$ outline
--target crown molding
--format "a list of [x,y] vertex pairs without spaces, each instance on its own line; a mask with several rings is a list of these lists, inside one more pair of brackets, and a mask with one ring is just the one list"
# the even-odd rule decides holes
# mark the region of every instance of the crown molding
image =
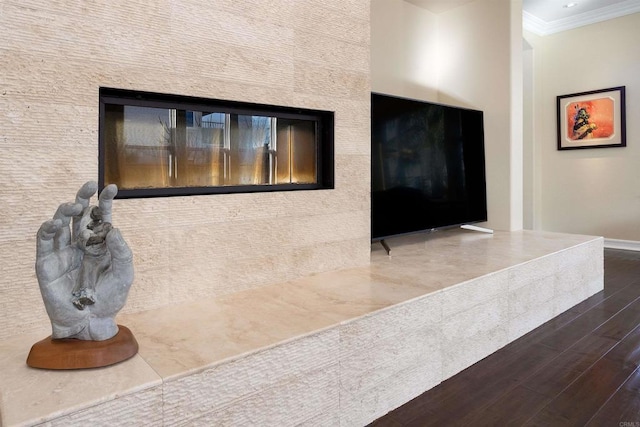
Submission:
[[578,14],[573,16],[552,21],[547,22],[523,10],[523,28],[538,35],[543,36],[584,26],[638,12],[640,12],[640,5],[638,1],[632,0],[628,0],[613,5]]

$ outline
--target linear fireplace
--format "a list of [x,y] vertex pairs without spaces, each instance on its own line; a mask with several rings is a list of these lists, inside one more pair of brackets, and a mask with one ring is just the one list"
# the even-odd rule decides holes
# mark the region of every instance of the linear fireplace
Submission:
[[333,112],[152,93],[105,88],[100,88],[100,157],[99,170],[100,188],[112,183],[119,186],[119,197],[145,197],[223,193],[321,189],[334,188]]

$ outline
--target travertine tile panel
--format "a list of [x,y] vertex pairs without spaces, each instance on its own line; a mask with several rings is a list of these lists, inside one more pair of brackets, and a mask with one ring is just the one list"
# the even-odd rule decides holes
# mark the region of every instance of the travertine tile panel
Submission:
[[[165,410],[165,424],[183,423],[210,414],[215,417],[246,417],[259,425],[263,422],[272,422],[273,411],[294,414],[300,410],[285,410],[282,399],[289,399],[293,405],[309,404],[314,408],[319,397],[335,393],[334,398],[327,401],[321,398],[320,409],[305,411],[304,418],[319,414],[323,408],[337,402],[337,354],[335,349],[338,344],[338,330],[330,330],[275,347],[175,380],[166,382],[164,388]],[[279,387],[284,386],[284,394],[293,391],[285,386],[291,384],[297,393],[306,388],[316,390],[306,404],[300,396],[294,399],[291,395],[281,397],[277,396]],[[254,409],[244,415],[240,408],[247,408],[256,405]],[[252,420],[252,417],[259,416],[261,411],[264,418]],[[329,383],[321,387],[315,381]],[[248,405],[242,405],[243,401],[253,402]],[[198,390],[198,394],[194,395],[192,390]]]
[[406,370],[423,371],[423,380],[428,373],[429,382],[431,386],[440,382],[442,377],[441,339],[440,324],[427,325],[410,330],[398,330],[396,335],[391,337],[372,340],[369,346],[361,348],[361,350],[350,354],[346,354],[340,358],[340,370],[341,374],[340,383],[341,392],[348,396],[359,396],[364,395],[378,388],[384,388],[398,372]]
[[440,319],[441,314],[439,294],[431,294],[354,321],[341,326],[340,364],[341,370],[340,384],[341,392],[341,425],[364,425],[440,382],[442,374]]
[[217,425],[222,426],[271,426],[275,427],[307,425],[323,425],[310,423],[317,420],[327,422],[327,414],[331,415],[335,410],[339,400],[339,391],[337,380],[339,374],[337,365],[332,365],[311,372],[306,375],[279,382],[272,387],[257,392],[236,401],[231,405],[207,414],[196,420],[179,420],[174,423],[170,420],[165,421],[176,425],[205,426]]
[[[133,313],[167,306],[167,300],[175,304],[185,303],[191,301],[195,298],[205,298],[217,292],[230,293],[229,284],[223,270],[215,268],[215,264],[211,263],[197,269],[187,269],[174,266],[160,266],[152,270],[142,271],[136,271],[133,285],[130,291],[126,305],[120,313],[124,314]],[[180,277],[180,281],[176,281],[175,277]]]
[[[509,305],[509,318],[513,319],[538,310],[542,306],[553,306],[553,300],[555,296],[556,279],[556,275],[549,275],[529,282],[529,283],[512,290],[508,291]],[[516,267],[513,269],[516,275],[519,268]]]
[[556,286],[554,290],[554,314],[559,314],[586,298],[596,293],[604,288],[603,275],[603,258],[602,241],[597,241],[587,245],[582,245],[567,251],[568,255],[561,269],[556,273],[555,280]]
[[299,426],[304,427],[334,427],[340,425],[340,415],[339,402],[334,406],[330,406],[325,409],[321,414],[306,420],[300,423]]
[[364,241],[371,242],[367,236],[362,238],[338,242],[334,242],[316,245],[312,248],[300,248],[293,252],[293,255],[290,261],[297,277],[302,277],[316,273],[348,268],[356,265],[365,266],[369,261],[369,251],[362,249]]
[[216,54],[209,56],[204,56],[201,52],[202,47],[198,45],[199,40],[195,37],[183,41],[177,40],[172,42],[172,49],[186,52],[186,55],[171,59],[171,63],[177,73],[194,73],[203,78],[215,80],[220,79],[251,83],[259,80],[263,84],[272,87],[279,87],[285,90],[291,88],[294,75],[294,64],[288,57],[267,51],[261,51],[220,42],[210,43],[208,47]]
[[[342,180],[342,183],[333,190],[323,190],[326,194],[323,198],[319,199],[313,196],[313,192],[298,191],[289,193],[290,195],[287,199],[287,203],[295,206],[290,212],[288,219],[327,214],[332,213],[339,214],[351,211],[370,212],[370,193],[363,190],[368,181],[361,183],[352,183],[347,180]],[[361,231],[369,235],[370,230],[367,228]]]
[[602,275],[593,278],[588,281],[586,285],[587,291],[587,297],[589,297],[603,290],[604,288],[604,280]]
[[341,414],[340,426],[351,426],[355,427],[367,425],[385,414],[437,385],[441,381],[434,379],[434,373],[427,367],[418,366],[399,371],[385,383],[373,388],[368,389],[359,394],[350,394],[343,392],[340,397]]
[[370,182],[370,157],[365,155],[359,156],[352,155],[350,156],[342,156],[336,155],[336,171],[335,175],[337,188],[345,188],[354,185],[358,188],[361,188]]
[[[25,363],[31,345],[48,336],[50,331],[41,330],[36,333],[31,333],[6,340],[0,341],[0,406],[1,424],[9,426],[24,424],[28,425],[57,419],[84,410],[103,415],[112,412],[116,420],[122,420],[134,413],[136,409],[128,405],[136,405],[140,412],[150,416],[156,414],[161,406],[160,378],[139,355],[118,364],[101,369],[70,371],[55,371],[30,368]],[[85,415],[79,415],[80,419],[86,420]],[[73,421],[75,416],[69,419]]]
[[[237,47],[243,47],[258,51],[270,52],[274,58],[290,58],[292,54],[293,38],[294,29],[282,22],[273,19],[278,15],[273,12],[260,16],[254,13],[246,13],[247,4],[235,8],[231,4],[214,7],[203,7],[202,3],[190,1],[172,2],[171,9],[171,43],[189,50],[182,51],[180,56],[187,57],[194,55],[202,56],[206,59],[207,54],[217,54],[218,43],[222,41],[226,44]],[[282,8],[282,14],[286,14],[291,6],[292,2],[279,0],[271,7]],[[257,2],[253,1],[250,7],[258,8]],[[206,31],[194,31],[189,29],[206,29]]]
[[585,271],[579,269],[584,266],[579,264],[574,264],[574,265],[563,269],[555,274],[555,282],[554,294],[559,295],[571,292],[584,286],[584,281],[591,276],[587,275]]
[[[4,329],[0,328],[0,340],[24,333],[41,325],[44,332],[51,333],[47,316],[41,298],[35,274],[35,235],[33,241],[0,241],[0,258],[6,261],[0,263],[0,277],[11,278],[7,283],[0,282],[0,325],[14,324],[16,328]],[[26,309],[24,301],[31,301]]]
[[391,307],[354,320],[341,326],[340,341],[340,354],[341,359],[358,352],[365,348],[373,346],[377,343],[391,339],[404,331],[431,329],[440,323],[442,318],[441,297],[439,293],[432,293]]
[[[508,336],[509,342],[513,341],[555,317],[558,313],[556,313],[556,306],[554,301],[547,301],[536,306],[532,306],[530,310],[519,315],[509,318],[508,331]],[[578,303],[580,301],[576,301],[567,308],[569,308]]]
[[[295,16],[295,10],[299,3],[297,0],[274,0],[270,1],[258,0],[245,0],[241,1],[233,0],[217,0],[215,10],[223,11],[233,15],[244,16],[259,21],[264,21],[268,23],[285,27],[290,26]],[[182,0],[174,0],[174,6],[179,7],[184,1]],[[196,6],[202,6],[198,1],[189,0]]]
[[75,426],[82,427],[88,425],[110,427],[120,425],[153,426],[163,425],[163,403],[162,386],[157,386],[152,388],[123,396],[119,396],[112,400],[73,413],[41,424],[47,427],[68,427]]
[[337,323],[362,316],[377,310],[385,308],[426,294],[424,288],[418,286],[408,285],[393,277],[379,275],[372,272],[367,268],[361,269],[347,269],[319,274],[296,280],[277,286],[269,286],[261,289],[260,293],[292,306],[303,308],[311,312],[323,313]]
[[[370,153],[370,131],[362,128],[348,127],[344,126],[336,129],[335,142],[335,148],[336,152],[346,155],[364,155],[368,156]],[[363,111],[364,114],[368,114],[368,111]]]
[[291,241],[295,242],[294,246],[307,246],[341,240],[349,240],[369,237],[369,233],[363,233],[363,230],[368,230],[370,221],[361,211],[351,211],[342,213],[335,213],[327,215],[315,215],[298,218],[291,220]]
[[320,35],[317,33],[304,31],[303,29],[296,29],[295,34],[294,42],[295,56],[296,60],[312,62],[323,66],[330,65],[339,68],[344,68],[357,71],[367,71],[370,66],[370,54],[369,50],[363,47],[359,49],[355,48],[353,40],[348,40],[338,39],[335,34],[327,35]]
[[[136,311],[162,307],[169,301],[175,303],[184,303],[198,299],[225,295],[249,289],[286,281],[311,274],[352,267],[356,262],[363,266],[369,262],[369,251],[359,249],[369,237],[355,239],[315,244],[312,248],[305,246],[293,249],[276,245],[269,246],[269,250],[262,252],[247,252],[241,255],[213,254],[209,257],[197,257],[181,261],[180,255],[163,264],[154,262],[145,265],[145,269],[136,270],[136,278],[123,313],[132,313]],[[187,261],[197,264],[197,268],[188,267]],[[187,287],[176,285],[176,277],[181,277],[179,282]]]
[[508,343],[508,327],[509,323],[508,312],[508,298],[505,294],[496,298],[477,305],[467,311],[458,313],[451,317],[442,317],[442,340],[443,380],[452,376],[474,363],[494,352]]
[[559,270],[558,262],[554,254],[553,256],[545,256],[534,260],[528,261],[510,270],[508,291],[512,292],[524,287],[528,287],[530,283],[534,283],[552,275]]
[[[11,208],[4,211],[3,225],[0,235],[4,240],[23,240],[30,239],[34,236],[42,222],[52,217],[61,202],[74,201],[77,190],[75,182],[83,183],[95,176],[97,169],[89,162],[98,152],[92,147],[75,147],[75,155],[69,155],[67,150],[56,151],[47,146],[38,147],[17,145],[12,145],[5,150],[1,160],[5,190],[2,194],[3,205]],[[33,158],[43,159],[37,167],[33,165]],[[62,186],[70,188],[68,193],[57,190]],[[47,186],[48,182],[56,186],[56,191]],[[30,179],[34,172],[38,174],[36,178]],[[57,200],[52,200],[52,195],[61,198]]]
[[581,261],[579,253],[580,252],[584,255],[586,254],[585,249],[590,245],[579,245],[558,252],[554,254],[552,258],[556,265],[556,272],[561,272],[564,270],[575,266],[576,262],[580,262]]
[[[292,104],[308,106],[310,108],[331,111],[335,111],[335,119],[336,129],[344,127],[355,128],[363,130],[370,130],[370,90],[348,98],[344,97],[336,97],[329,94],[315,94],[304,92],[296,92],[292,94]],[[360,144],[365,144],[370,146],[370,137],[365,140],[359,141]]]
[[282,218],[272,218],[268,227],[261,226],[261,220],[231,221],[224,223],[216,223],[192,225],[185,225],[181,227],[166,227],[143,234],[137,233],[132,229],[122,229],[123,236],[129,236],[130,245],[135,253],[139,253],[136,266],[141,271],[158,267],[172,265],[178,266],[191,264],[201,267],[206,263],[218,263],[225,259],[259,257],[269,253],[275,254],[280,250],[286,251],[292,247],[293,232],[290,219]]
[[[165,228],[200,227],[201,232],[205,232],[211,226],[227,227],[230,222],[241,224],[259,220],[263,222],[276,218],[297,216],[296,203],[294,192],[284,193],[275,192],[271,193],[211,195],[174,197],[166,198],[114,200],[114,215],[120,222],[125,224],[119,227],[125,231],[128,227],[135,231],[138,224],[132,217],[136,215],[144,216],[152,230]],[[168,222],[166,217],[156,215],[161,208],[171,214],[172,220]],[[258,203],[262,209],[254,209],[250,203]],[[216,215],[202,214],[214,211]]]
[[370,10],[369,1],[355,0],[306,0],[305,3],[307,8],[326,8],[341,14],[352,16],[361,20],[364,17],[368,17]]
[[179,377],[200,371],[231,358],[257,351],[297,337],[301,337],[334,325],[335,321],[329,316],[278,301],[261,288],[212,299],[204,299],[196,303],[181,304],[140,313],[120,316],[120,323],[127,325],[134,333],[140,345],[140,353],[151,366],[165,379]]
[[443,310],[443,317],[448,318],[472,308],[487,301],[495,300],[506,293],[509,276],[508,271],[504,270],[462,283],[456,285],[446,289],[442,292]]
[[[16,2],[8,1],[3,10],[5,18],[0,21],[0,28],[12,35],[10,40],[23,41],[22,48],[42,53],[57,53],[59,60],[78,61],[88,57],[103,57],[110,61],[139,61],[141,57],[152,61],[169,58],[170,52],[164,47],[163,32],[157,29],[168,28],[171,18],[166,1],[161,1],[141,7],[133,2],[118,1],[117,3],[97,4],[90,8],[79,6],[69,5],[64,2]],[[85,25],[91,23],[96,25]]]
[[590,296],[588,292],[588,287],[585,282],[584,285],[566,292],[556,294],[553,301],[554,311],[555,315],[559,314],[567,310],[583,300]]
[[[362,46],[368,50],[370,42],[369,29],[369,15],[364,13],[367,12],[359,8],[346,10],[355,10],[359,14],[353,14],[349,17],[350,12],[345,13],[345,9],[337,8],[333,5],[327,5],[327,3],[315,0],[299,3],[300,7],[296,9],[295,28],[310,32],[314,32],[323,35],[329,35]],[[365,2],[360,6],[365,6],[370,2]]]
[[372,264],[371,269],[375,272],[382,275],[396,278],[404,283],[419,286],[429,290],[436,291],[472,279],[473,275],[469,275],[460,268],[456,268],[450,263],[442,263],[435,260],[430,260],[423,256],[412,256],[401,251],[400,247],[391,242],[390,245],[392,256],[388,257],[384,249],[380,243],[374,243],[372,246]]
[[355,71],[345,70],[327,67],[312,66],[311,62],[303,62],[301,61],[296,64],[294,71],[294,86],[296,91],[319,96],[331,96],[337,98],[352,98],[360,96],[365,91],[370,90],[370,83],[368,73],[361,71]]
[[[30,67],[29,71],[40,75],[38,84],[32,80],[27,84],[23,83],[24,77],[14,76],[7,78],[6,96],[11,96],[10,100],[0,98],[0,105],[3,109],[3,119],[9,122],[0,141],[0,146],[18,148],[23,147],[38,150],[48,149],[47,156],[53,159],[65,156],[72,156],[69,151],[79,147],[94,147],[94,157],[98,151],[97,139],[98,135],[85,129],[87,121],[95,121],[98,117],[97,92],[84,90],[67,82],[58,82],[62,68],[38,68],[32,63],[41,64],[42,58],[38,55],[27,55],[20,52],[15,55],[16,59],[24,60],[26,66]],[[57,100],[55,104],[50,103],[52,99]],[[43,178],[34,176],[35,181]],[[39,126],[31,126],[35,121]],[[11,151],[3,154],[12,155]],[[51,85],[56,89],[49,89]],[[34,159],[30,157],[32,164]]]

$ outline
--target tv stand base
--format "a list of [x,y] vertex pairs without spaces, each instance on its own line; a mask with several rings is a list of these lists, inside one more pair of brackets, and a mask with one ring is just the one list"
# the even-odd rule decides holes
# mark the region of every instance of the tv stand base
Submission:
[[460,228],[468,230],[481,232],[489,234],[493,234],[495,230],[491,229],[477,226],[466,224],[460,226]]
[[382,245],[386,252],[389,257],[391,257],[390,248],[389,246],[384,239],[382,239],[379,241],[381,245]]

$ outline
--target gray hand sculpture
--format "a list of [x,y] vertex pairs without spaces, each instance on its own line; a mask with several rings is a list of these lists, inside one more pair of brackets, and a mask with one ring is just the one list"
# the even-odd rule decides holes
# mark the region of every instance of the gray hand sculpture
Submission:
[[52,219],[43,223],[37,234],[36,273],[43,300],[52,325],[52,339],[73,338],[100,341],[111,338],[119,332],[115,317],[125,304],[134,276],[132,253],[119,231],[111,226],[112,216],[112,202],[118,190],[116,186],[112,184],[104,188],[98,199],[98,206],[89,206],[90,199],[97,191],[98,185],[92,181],[84,184],[77,193],[75,203],[62,203]]

